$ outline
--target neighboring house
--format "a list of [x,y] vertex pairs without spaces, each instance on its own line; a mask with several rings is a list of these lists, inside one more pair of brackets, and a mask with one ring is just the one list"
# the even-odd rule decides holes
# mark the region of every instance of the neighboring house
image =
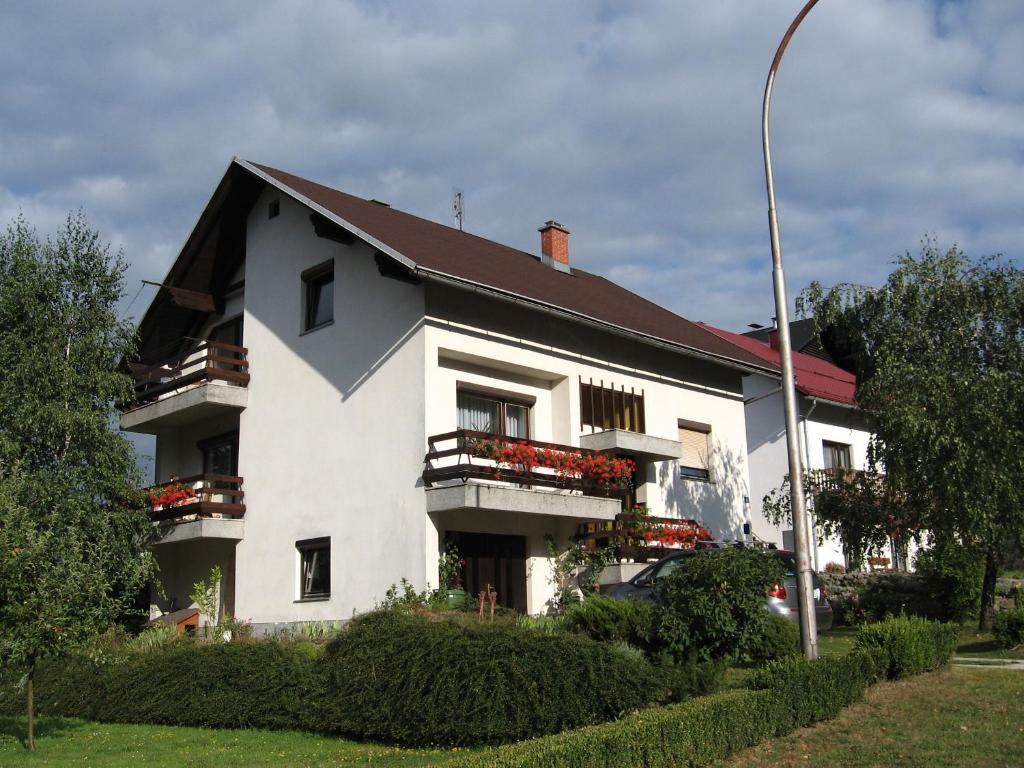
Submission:
[[[813,321],[798,321],[794,343],[817,354],[793,351],[793,362],[799,408],[798,429],[802,463],[807,470],[865,470],[871,433],[864,414],[856,407],[856,377],[827,360],[828,355],[812,337]],[[766,494],[780,486],[789,472],[782,394],[778,377],[755,374],[744,378],[748,462],[755,535],[787,548],[793,548],[793,531],[776,529],[762,514],[762,501]],[[771,364],[779,365],[778,331],[740,335],[706,325],[708,329]],[[835,538],[822,541],[812,550],[814,570],[822,570],[829,562],[846,566],[846,559],[840,542]],[[884,553],[895,563],[897,553]]]
[[[778,377],[775,363],[569,263],[569,232],[553,221],[541,228],[541,254],[530,254],[257,164],[232,161],[140,324],[140,359],[133,365],[139,401],[122,414],[123,429],[156,435],[156,480],[179,483],[153,492],[162,590],[153,590],[152,614],[189,607],[191,586],[219,563],[224,611],[260,625],[343,618],[372,607],[403,576],[419,590],[438,583],[437,557],[449,540],[459,547],[470,592],[492,584],[502,605],[533,613],[544,611],[553,594],[546,536],[565,546],[585,525],[608,524],[625,508],[644,504],[654,516],[700,519],[718,538],[742,538],[750,522],[744,390],[749,380]],[[630,458],[638,464],[631,493],[610,493],[597,482],[567,482],[548,469],[521,476],[480,456],[474,433],[489,433],[492,445],[527,441],[563,456],[583,450]]]

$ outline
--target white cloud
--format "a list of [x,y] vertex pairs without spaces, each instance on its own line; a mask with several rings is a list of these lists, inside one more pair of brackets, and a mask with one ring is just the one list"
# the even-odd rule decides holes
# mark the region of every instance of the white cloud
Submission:
[[[649,0],[626,5],[584,3],[186,3],[155,7],[123,2],[8,8],[0,35],[0,65],[9,75],[0,85],[0,215],[20,208],[44,230],[81,205],[108,238],[122,244],[133,263],[132,278],[161,278],[232,155],[268,163],[448,223],[452,187],[466,191],[467,229],[526,250],[538,249],[537,225],[554,217],[572,229],[572,259],[686,315],[735,328],[773,315],[760,139],[760,100],[768,63],[799,2],[726,0],[698,5]],[[914,249],[925,232],[957,241],[971,252],[1020,254],[1024,199],[1024,7],[1016,1],[864,0],[818,5],[792,41],[777,82],[772,129],[783,244],[792,289],[812,279],[878,281],[896,253]]]

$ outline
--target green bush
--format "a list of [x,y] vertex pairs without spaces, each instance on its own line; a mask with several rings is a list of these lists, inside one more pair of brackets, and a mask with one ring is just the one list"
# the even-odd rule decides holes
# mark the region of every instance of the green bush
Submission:
[[664,696],[664,688],[651,665],[637,656],[571,633],[546,634],[508,624],[459,624],[401,612],[392,611],[363,615],[330,644],[324,660],[330,694],[325,703],[325,717],[332,730],[358,738],[407,745],[463,745],[490,744],[523,739],[609,720]]
[[594,594],[580,602],[568,605],[564,611],[564,624],[567,629],[585,634],[595,640],[612,642],[623,641],[644,650],[649,647],[652,628],[653,606],[650,602],[641,600],[617,600]]
[[737,751],[754,745],[773,735],[774,696],[768,691],[739,690],[691,700],[678,704],[646,710],[627,716],[616,722],[597,725],[465,756],[445,764],[457,768],[578,768],[661,768],[704,765]]
[[947,663],[954,653],[959,641],[959,625],[926,620],[918,617],[895,617],[879,623],[864,625],[859,628],[856,640],[856,648],[877,649],[883,653],[885,674],[891,680],[939,668]]
[[880,651],[861,649],[841,656],[820,658],[812,662],[796,656],[771,662],[755,673],[751,681],[752,688],[771,691],[777,698],[775,717],[776,735],[783,735],[799,727],[805,727],[821,720],[833,718],[846,706],[860,699],[868,687],[882,676],[883,660]]
[[1018,605],[1010,609],[996,613],[993,619],[992,629],[997,643],[1002,648],[1016,648],[1024,643],[1024,608]]
[[694,656],[678,662],[666,653],[655,655],[654,662],[658,677],[666,690],[665,701],[672,703],[677,703],[695,696],[704,696],[718,691],[728,669],[728,664],[725,660],[698,661]]
[[916,574],[924,580],[927,603],[925,608],[906,612],[934,619],[961,623],[971,616],[976,616],[979,609],[983,577],[984,560],[958,545],[931,548],[918,553],[914,562]]
[[768,591],[773,582],[782,580],[784,573],[781,563],[776,557],[751,549],[726,548],[705,553],[686,559],[658,585],[654,623],[656,640],[679,661],[694,656],[702,661],[735,657],[763,634],[769,615],[765,608]]
[[[256,727],[274,729],[324,730],[316,705],[325,696],[314,660],[285,646],[267,642],[250,642],[241,644],[209,644],[191,643],[164,647],[156,652],[129,653],[120,663],[98,664],[89,658],[78,656],[42,663],[36,673],[34,689],[37,711],[46,714],[76,717],[103,722],[142,723],[223,728]],[[24,708],[24,695],[9,679],[0,689],[0,711],[17,714]]]
[[798,626],[784,617],[771,613],[760,636],[752,638],[747,647],[747,655],[754,661],[760,662],[777,660],[801,654],[801,645],[800,630]]

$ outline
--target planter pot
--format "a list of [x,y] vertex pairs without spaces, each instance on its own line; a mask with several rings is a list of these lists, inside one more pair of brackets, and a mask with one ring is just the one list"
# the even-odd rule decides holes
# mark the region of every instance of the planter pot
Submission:
[[446,591],[446,602],[447,608],[454,610],[460,610],[465,608],[467,604],[467,593],[461,589],[450,589]]

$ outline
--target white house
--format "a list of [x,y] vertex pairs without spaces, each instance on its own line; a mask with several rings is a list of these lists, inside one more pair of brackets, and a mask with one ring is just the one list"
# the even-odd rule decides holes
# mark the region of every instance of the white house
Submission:
[[[541,612],[552,595],[546,536],[564,545],[581,530],[610,525],[625,507],[645,504],[652,516],[700,520],[718,538],[742,538],[750,524],[748,470],[748,388],[755,379],[778,377],[775,364],[604,279],[570,266],[568,230],[553,221],[542,227],[540,253],[527,253],[272,169],[236,159],[229,166],[140,324],[141,352],[134,370],[139,401],[122,414],[122,429],[156,435],[156,480],[176,484],[152,492],[162,588],[153,592],[153,614],[189,606],[191,585],[220,564],[224,611],[260,625],[342,618],[371,607],[403,576],[420,589],[438,582],[437,559],[447,540],[455,543],[466,562],[463,576],[470,592],[492,584],[502,604],[527,612]],[[522,476],[483,457],[481,431],[496,445],[527,443],[553,456],[628,457],[637,463],[632,491],[542,468]]]
[[[799,335],[794,333],[794,348],[818,349],[818,354],[794,351],[793,360],[799,408],[798,433],[802,463],[806,470],[866,470],[867,452],[871,434],[865,415],[857,408],[855,376],[826,359],[820,348],[808,335],[808,322],[813,329],[813,321],[797,321]],[[762,514],[762,501],[769,492],[779,487],[789,472],[782,394],[778,376],[753,374],[744,378],[744,390],[749,476],[755,535],[790,550],[793,546],[793,531],[776,529]],[[704,325],[708,329],[769,363],[778,364],[777,330],[741,335]],[[818,544],[812,551],[814,570],[823,570],[830,562],[846,566],[846,558],[840,542],[833,538],[822,541],[815,531]],[[900,553],[885,553],[894,563]]]

